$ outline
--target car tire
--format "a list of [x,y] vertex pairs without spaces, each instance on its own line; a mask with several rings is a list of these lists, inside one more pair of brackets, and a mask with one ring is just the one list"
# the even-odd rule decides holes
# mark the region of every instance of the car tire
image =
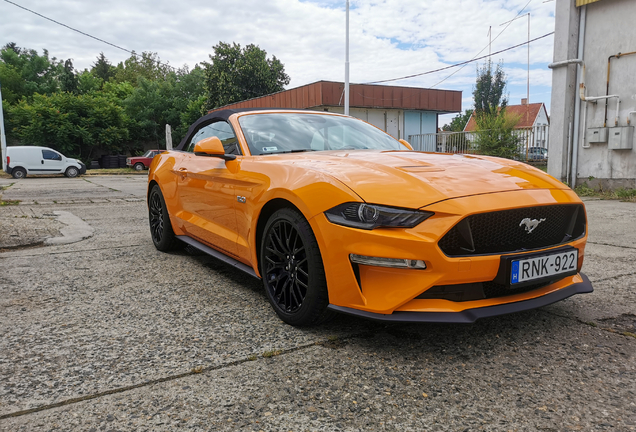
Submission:
[[79,174],[79,169],[73,166],[71,166],[66,169],[65,174],[66,177],[71,178],[77,177]]
[[133,168],[137,171],[141,171],[145,169],[145,167],[143,163],[136,163]]
[[331,316],[331,312],[326,309],[329,303],[327,285],[319,247],[309,223],[297,210],[285,208],[277,211],[270,217],[263,232],[260,254],[260,268],[266,294],[277,315],[285,322],[294,326],[307,326],[319,324]]
[[181,246],[181,242],[177,239],[171,225],[169,216],[161,190],[159,186],[155,185],[152,189],[150,194],[148,203],[149,213],[149,221],[152,240],[156,248],[160,251],[169,251],[177,249]]
[[21,179],[26,177],[27,173],[25,169],[21,167],[15,167],[17,168],[13,168],[11,172],[13,178],[16,179]]

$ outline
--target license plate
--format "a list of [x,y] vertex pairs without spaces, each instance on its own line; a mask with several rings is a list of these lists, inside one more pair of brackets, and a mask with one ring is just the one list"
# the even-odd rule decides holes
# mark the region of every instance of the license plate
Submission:
[[511,276],[510,281],[511,285],[529,281],[547,278],[557,275],[573,274],[576,273],[578,261],[578,249],[574,249],[565,252],[561,252],[553,254],[523,259],[513,260],[511,264]]

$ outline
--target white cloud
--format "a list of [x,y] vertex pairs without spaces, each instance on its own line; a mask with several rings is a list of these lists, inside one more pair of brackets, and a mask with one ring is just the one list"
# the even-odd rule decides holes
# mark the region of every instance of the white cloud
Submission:
[[[258,45],[281,60],[292,80],[290,88],[319,80],[344,80],[345,0],[216,0],[185,0],[178,2],[163,0],[103,0],[99,2],[76,0],[15,0],[18,4],[85,32],[130,50],[157,52],[162,60],[176,67],[207,61],[212,49],[219,41]],[[420,73],[470,59],[482,50],[482,56],[488,53],[488,30],[491,25],[493,38],[506,27],[499,25],[515,17],[528,0],[352,0],[350,14],[351,82],[369,82]],[[0,15],[3,23],[0,29],[0,44],[15,42],[20,46],[41,50],[46,47],[53,57],[73,59],[77,69],[89,68],[101,50],[113,64],[125,60],[130,54],[60,26],[5,2],[0,2]],[[395,81],[394,85],[432,86],[455,73],[440,84],[438,88],[463,90],[465,99],[471,95],[475,79],[475,64],[470,64],[461,70],[452,69],[407,80]],[[545,64],[552,61],[552,36],[531,44],[531,85],[550,86],[551,76]],[[554,3],[532,0],[527,10],[531,11],[531,38],[554,31]],[[527,61],[526,46],[493,57],[494,62],[502,59],[512,87],[525,85],[525,77],[522,73]],[[492,52],[527,41],[527,18],[523,17],[512,22],[492,44]]]

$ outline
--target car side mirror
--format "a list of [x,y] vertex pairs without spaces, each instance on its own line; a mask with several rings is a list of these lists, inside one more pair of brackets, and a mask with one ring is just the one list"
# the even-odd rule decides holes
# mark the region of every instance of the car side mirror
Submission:
[[194,154],[198,156],[202,156],[217,157],[221,158],[225,160],[233,160],[237,157],[234,155],[225,154],[225,150],[219,138],[215,136],[212,136],[201,140],[195,144],[194,150]]
[[414,150],[410,143],[403,139],[400,139],[399,142],[409,150]]

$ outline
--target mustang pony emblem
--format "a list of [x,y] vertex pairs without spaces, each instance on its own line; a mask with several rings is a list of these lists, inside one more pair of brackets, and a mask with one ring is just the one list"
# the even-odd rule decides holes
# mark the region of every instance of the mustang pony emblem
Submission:
[[525,225],[525,229],[528,234],[529,234],[542,222],[546,220],[545,218],[539,219],[540,220],[535,219],[525,218],[520,222],[519,226],[521,226]]

